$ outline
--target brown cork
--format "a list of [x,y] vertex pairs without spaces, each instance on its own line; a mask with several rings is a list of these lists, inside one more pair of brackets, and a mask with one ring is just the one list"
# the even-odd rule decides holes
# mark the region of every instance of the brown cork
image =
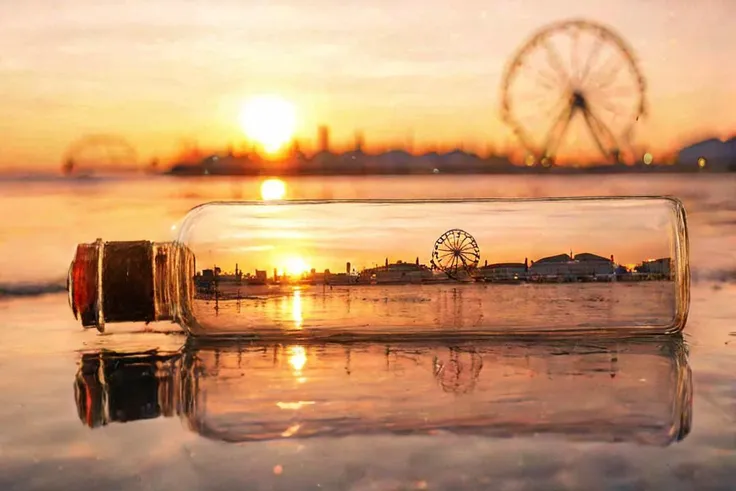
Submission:
[[155,300],[153,243],[149,241],[103,242],[98,239],[95,243],[79,245],[70,269],[68,283],[70,303],[75,316],[80,319],[83,327],[95,327],[102,332],[106,322],[151,322],[156,320],[156,307]]

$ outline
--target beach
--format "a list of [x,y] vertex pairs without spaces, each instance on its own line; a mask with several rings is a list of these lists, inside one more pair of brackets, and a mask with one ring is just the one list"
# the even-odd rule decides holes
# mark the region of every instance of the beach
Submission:
[[[736,304],[736,176],[560,176],[436,176],[427,177],[286,179],[287,199],[608,195],[673,195],[683,200],[688,214],[692,281],[689,319],[682,340],[618,341],[606,344],[591,338],[564,345],[492,342],[472,346],[433,344],[408,346],[287,343],[228,347],[192,346],[176,325],[169,323],[108,325],[105,334],[83,329],[72,314],[64,287],[76,244],[96,240],[171,240],[173,227],[192,207],[209,200],[259,199],[260,178],[107,177],[74,180],[56,177],[0,178],[0,208],[7,210],[0,231],[0,390],[0,488],[44,490],[78,488],[146,489],[458,489],[733,489],[736,454]],[[252,304],[227,300],[217,314],[255,322],[267,319],[294,328],[335,313],[335,306],[320,304],[321,286],[302,295],[298,321],[292,295],[262,301],[260,317],[245,316]],[[365,292],[352,291],[349,304],[377,325],[387,318],[410,319],[412,311],[428,316],[438,301],[413,302],[391,295],[387,285],[376,298],[400,298],[405,302],[367,302]],[[437,325],[473,325],[480,310],[471,303],[457,313],[451,301]],[[557,319],[599,321],[612,313],[589,298],[588,307],[574,312],[559,310]],[[342,310],[335,323],[347,320],[347,287],[335,287],[332,297]],[[517,298],[526,285],[487,285]],[[625,306],[664,305],[656,295],[646,302],[634,294]],[[584,293],[597,284],[538,285],[542,288],[576,288]],[[517,322],[536,323],[547,313],[517,317]],[[615,284],[628,292],[642,286]],[[514,310],[483,311],[486,316]]]

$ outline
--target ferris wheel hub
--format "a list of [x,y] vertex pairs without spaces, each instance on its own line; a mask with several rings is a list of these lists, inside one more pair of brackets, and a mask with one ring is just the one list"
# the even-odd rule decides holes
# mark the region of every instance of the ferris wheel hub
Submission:
[[587,101],[582,91],[577,90],[572,93],[571,99],[571,104],[572,108],[575,108],[583,110],[587,110]]

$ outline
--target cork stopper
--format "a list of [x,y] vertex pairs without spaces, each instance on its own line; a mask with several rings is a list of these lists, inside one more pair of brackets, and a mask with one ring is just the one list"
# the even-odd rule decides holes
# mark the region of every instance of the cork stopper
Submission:
[[154,243],[146,241],[106,242],[99,239],[93,243],[78,245],[74,259],[71,264],[67,284],[70,306],[76,318],[80,320],[84,328],[96,327],[102,333],[106,322],[151,322],[162,318],[157,314],[156,275],[165,275],[167,266],[166,257],[161,258]]

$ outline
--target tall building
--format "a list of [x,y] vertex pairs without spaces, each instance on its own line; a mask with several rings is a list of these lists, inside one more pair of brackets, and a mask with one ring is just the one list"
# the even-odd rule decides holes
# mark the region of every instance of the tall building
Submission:
[[319,152],[329,152],[329,138],[330,134],[329,127],[325,125],[321,125],[318,130],[318,136]]
[[362,132],[360,131],[356,131],[354,137],[354,151],[363,153],[362,152],[364,147],[364,136]]

